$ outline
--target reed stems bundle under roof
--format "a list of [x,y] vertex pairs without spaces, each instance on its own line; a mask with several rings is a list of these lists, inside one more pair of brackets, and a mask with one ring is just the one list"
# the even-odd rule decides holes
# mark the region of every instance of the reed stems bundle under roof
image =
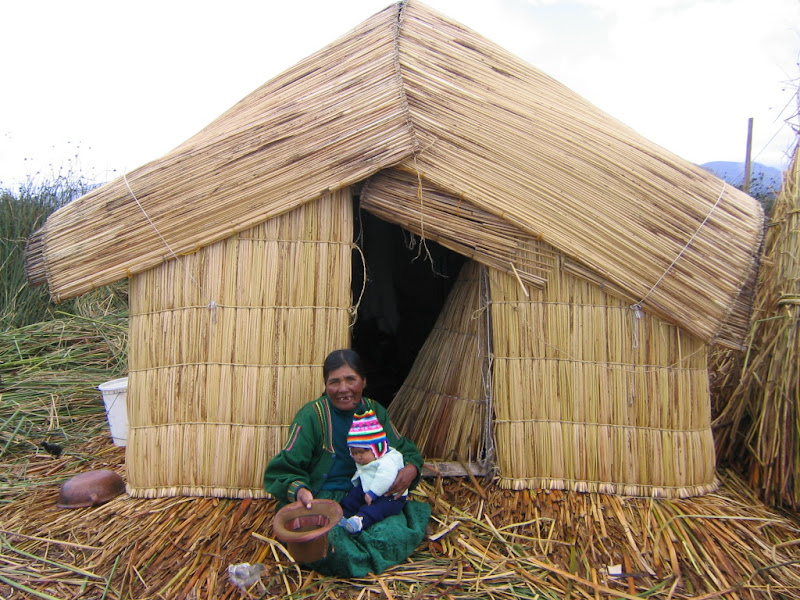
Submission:
[[532,237],[513,225],[461,198],[457,198],[431,185],[415,174],[396,169],[386,169],[369,179],[361,190],[361,208],[381,218],[398,224],[421,237],[434,240],[447,248],[487,266],[513,274],[529,285],[540,287],[545,284],[552,264],[553,251],[544,245],[534,245],[523,243]]
[[745,314],[734,306],[752,273],[761,238],[763,214],[758,203],[700,168],[660,148],[504,49],[414,0],[390,6],[344,36],[262,86],[174,151],[92,192],[52,215],[30,242],[27,272],[32,283],[47,283],[56,301],[154,267],[162,262],[219,241],[393,165],[398,166],[543,241],[625,291],[645,308],[705,340],[739,344],[746,331]]
[[489,448],[487,438],[491,431],[486,422],[490,418],[489,361],[485,305],[486,281],[481,287],[481,274],[486,270],[471,260],[464,265],[431,333],[419,352],[409,374],[389,407],[393,423],[406,436],[413,440],[427,459],[453,460],[454,456],[467,463],[483,461]]
[[763,265],[756,291],[754,322],[744,360],[738,373],[739,378],[717,423],[721,427],[720,442],[722,456],[740,467],[755,490],[759,492],[768,504],[798,508],[800,504],[800,477],[797,470],[800,457],[800,300],[800,156],[796,149],[793,160],[784,180],[766,236]]
[[352,202],[349,191],[345,189],[199,251],[133,277],[130,285],[129,414],[130,433],[127,446],[128,488],[131,495],[148,497],[180,495],[235,497],[265,497],[263,473],[268,461],[280,450],[295,412],[305,403],[319,396],[323,388],[321,365],[330,349],[348,346],[351,266]]

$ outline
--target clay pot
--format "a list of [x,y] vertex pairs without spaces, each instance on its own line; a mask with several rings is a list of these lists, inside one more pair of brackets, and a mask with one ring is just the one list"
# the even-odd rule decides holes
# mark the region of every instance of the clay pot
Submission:
[[90,471],[73,476],[62,484],[57,503],[58,508],[75,508],[92,506],[104,503],[125,491],[125,485],[121,477],[113,471],[104,469]]
[[276,537],[285,544],[292,557],[299,563],[309,563],[322,559],[327,555],[328,543],[328,532],[339,523],[342,517],[342,510],[340,504],[330,499],[314,499],[309,510],[299,501],[285,506],[278,511],[273,520],[273,530]]

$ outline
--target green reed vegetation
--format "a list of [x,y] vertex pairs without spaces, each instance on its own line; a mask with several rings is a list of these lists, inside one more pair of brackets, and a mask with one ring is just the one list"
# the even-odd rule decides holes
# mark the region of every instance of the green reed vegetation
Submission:
[[27,239],[55,210],[91,189],[92,184],[83,178],[69,175],[56,177],[51,183],[23,185],[17,189],[0,189],[0,503],[10,501],[18,487],[37,484],[25,477],[25,462],[30,454],[45,452],[41,444],[46,441],[68,449],[91,437],[105,424],[103,402],[96,385],[125,374],[127,366],[127,283],[122,282],[56,305],[51,302],[45,286],[30,288],[25,275],[24,256]]
[[[57,175],[50,182],[38,182],[32,179],[14,189],[8,188],[0,189],[0,326],[4,328],[26,325],[47,320],[53,308],[43,287],[32,288],[27,285],[24,261],[24,254],[27,241],[31,234],[43,225],[49,215],[57,209],[90,190],[94,185],[84,177],[70,173]],[[67,303],[59,309],[68,311],[73,303]]]

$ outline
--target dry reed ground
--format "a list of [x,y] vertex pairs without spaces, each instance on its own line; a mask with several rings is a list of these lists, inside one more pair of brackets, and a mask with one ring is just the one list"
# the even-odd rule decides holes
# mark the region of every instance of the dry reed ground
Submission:
[[655,500],[591,494],[500,490],[492,480],[425,478],[414,499],[431,503],[433,510],[428,536],[406,562],[379,575],[350,581],[326,578],[295,565],[269,536],[275,501],[178,497],[136,500],[124,494],[96,508],[58,509],[55,504],[61,481],[78,472],[109,467],[124,475],[124,449],[112,445],[107,434],[100,434],[57,459],[40,451],[11,466],[10,479],[27,481],[3,508],[0,529],[0,595],[4,598],[233,599],[245,596],[227,580],[227,565],[238,562],[264,562],[267,567],[263,579],[267,591],[252,589],[254,596],[302,598],[637,598],[795,598],[800,596],[800,536],[796,519],[767,508],[731,473],[721,473],[723,484],[717,493],[686,500]]

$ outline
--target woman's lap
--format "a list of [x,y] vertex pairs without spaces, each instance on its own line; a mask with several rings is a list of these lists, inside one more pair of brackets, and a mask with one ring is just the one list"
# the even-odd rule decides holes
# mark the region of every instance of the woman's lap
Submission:
[[[329,542],[328,555],[322,560],[307,564],[307,567],[326,575],[341,577],[364,577],[370,573],[377,574],[405,560],[423,540],[430,515],[430,506],[424,502],[408,501],[400,514],[388,517],[356,535],[351,535],[342,527],[334,527],[329,533]],[[344,497],[345,492],[333,491],[323,491],[316,497],[333,499],[339,501]]]

